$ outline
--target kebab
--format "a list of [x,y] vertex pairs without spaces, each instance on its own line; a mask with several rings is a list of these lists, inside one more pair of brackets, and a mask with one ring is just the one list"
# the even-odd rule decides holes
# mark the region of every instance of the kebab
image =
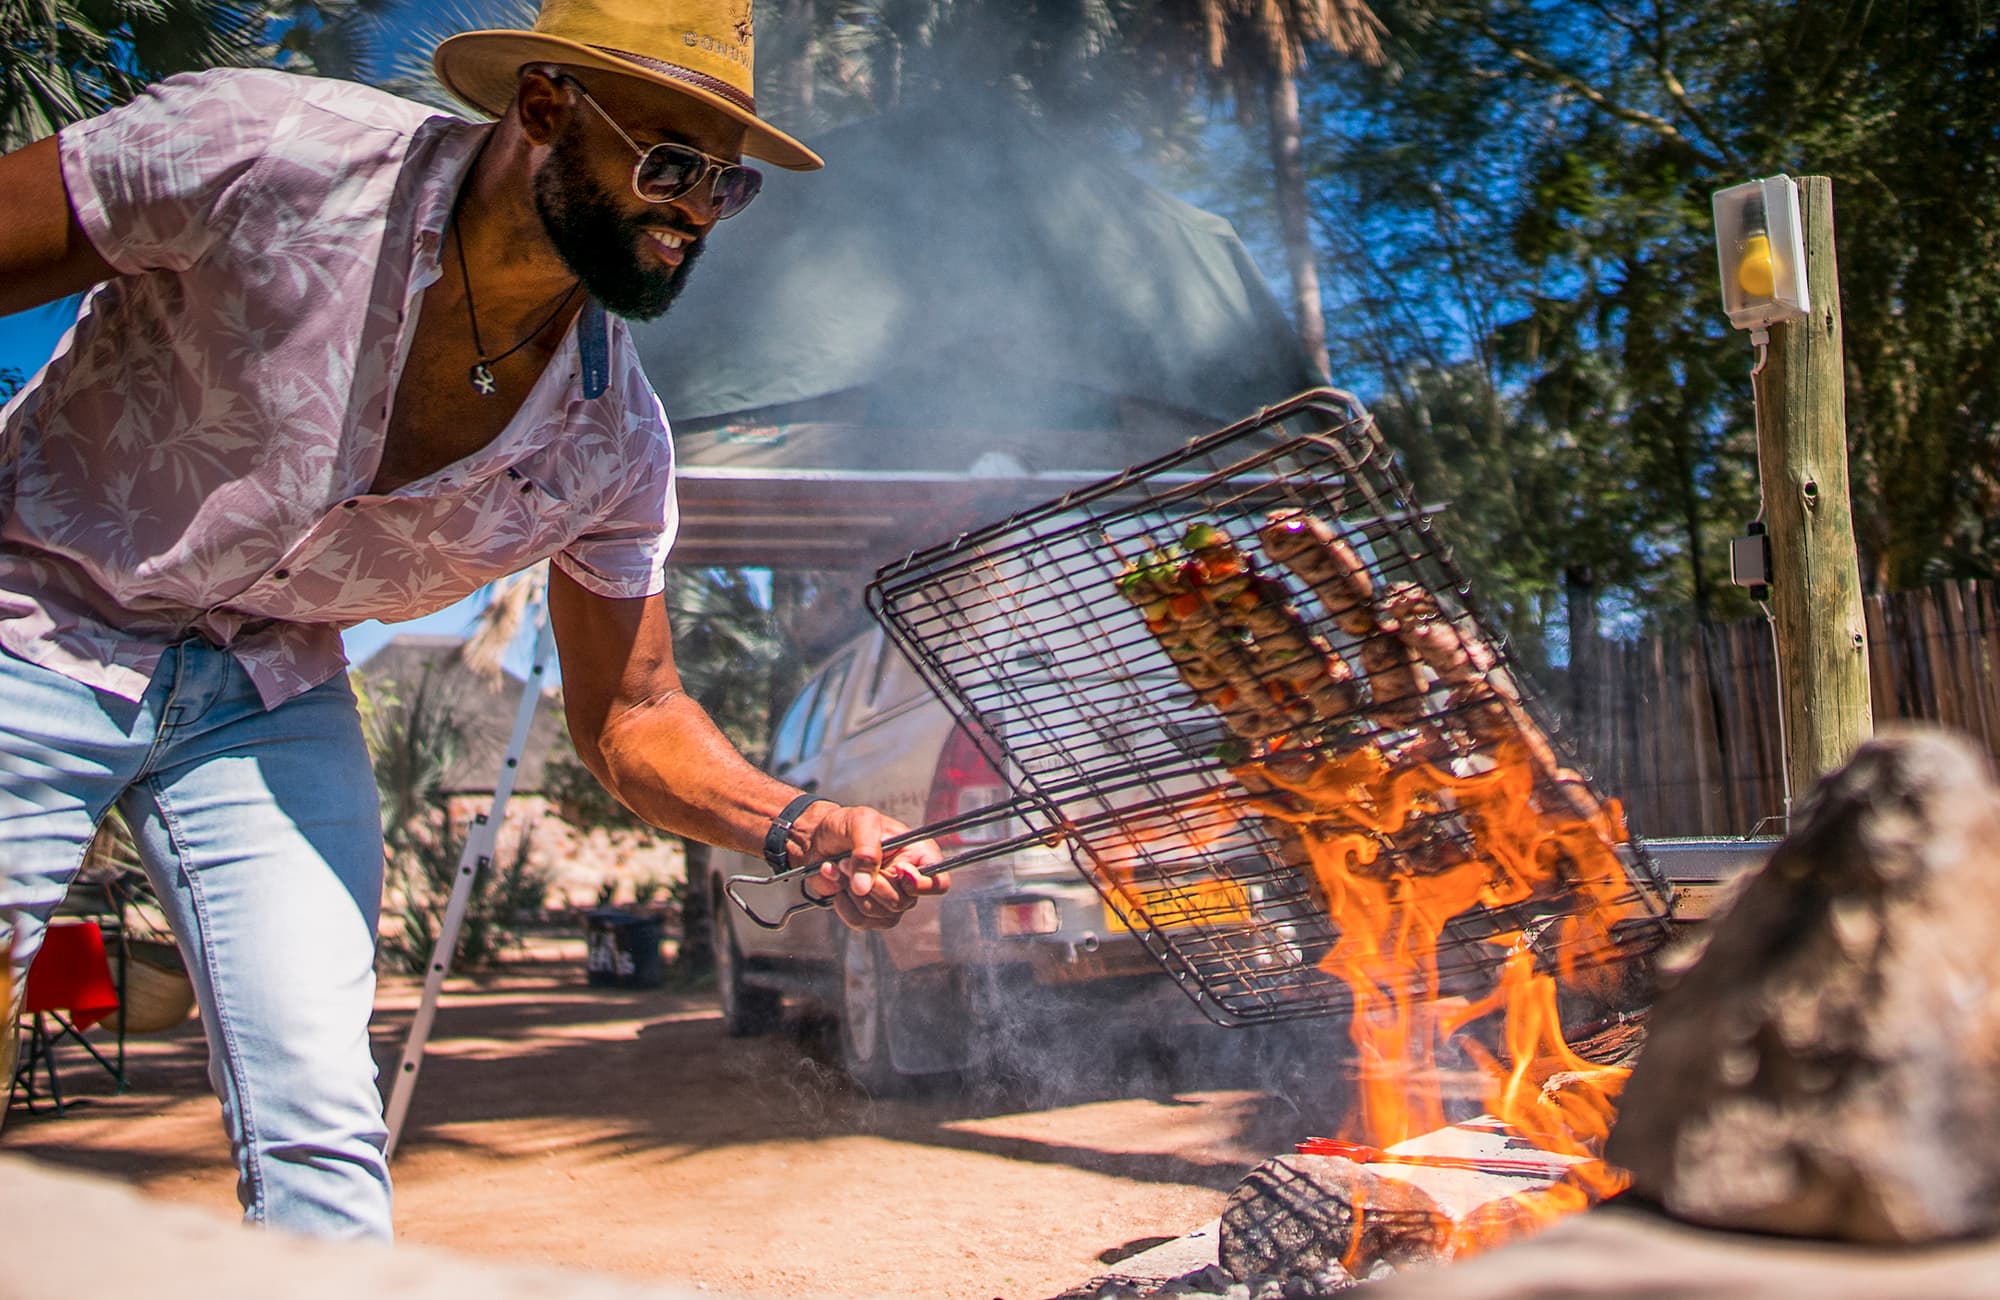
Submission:
[[1127,567],[1118,582],[1120,591],[1144,614],[1147,628],[1160,643],[1181,679],[1203,703],[1217,710],[1232,733],[1246,740],[1269,740],[1303,727],[1335,721],[1351,713],[1358,698],[1352,671],[1324,640],[1309,631],[1280,583],[1256,572],[1250,560],[1220,528],[1198,523],[1188,528],[1179,545]]
[[1433,595],[1415,583],[1396,583],[1379,604],[1379,622],[1423,660],[1449,692],[1446,713],[1457,719],[1477,744],[1520,743],[1539,770],[1553,776],[1555,796],[1568,812],[1593,820],[1603,809],[1578,772],[1560,766],[1551,742],[1523,707],[1518,690],[1498,662],[1497,656],[1482,639],[1467,636],[1446,616]]
[[[1431,721],[1424,743],[1399,746],[1399,758],[1443,757],[1461,750],[1437,723],[1439,717],[1452,717],[1472,743],[1490,746],[1518,742],[1541,772],[1552,774],[1559,809],[1590,819],[1602,810],[1577,773],[1560,768],[1547,738],[1522,707],[1519,695],[1486,641],[1466,634],[1447,617],[1432,594],[1416,583],[1400,582],[1381,592],[1359,553],[1322,521],[1296,510],[1274,513],[1258,534],[1265,554],[1294,573],[1311,588],[1337,626],[1359,640],[1358,653],[1368,677],[1371,718],[1386,728],[1411,728]],[[1416,870],[1443,870],[1464,859],[1463,829],[1426,816],[1391,838],[1392,846]],[[1447,691],[1447,704],[1439,716],[1427,717],[1423,707],[1434,685]]]

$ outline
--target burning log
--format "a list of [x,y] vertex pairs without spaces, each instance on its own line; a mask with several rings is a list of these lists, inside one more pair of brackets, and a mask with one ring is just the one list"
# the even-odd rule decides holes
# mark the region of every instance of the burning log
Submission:
[[1607,1155],[1632,1172],[1635,1192],[1689,1223],[1861,1243],[1933,1242],[2000,1231],[2000,936],[2000,796],[1982,755],[1945,733],[1911,731],[1864,745],[1846,766],[1823,780],[1800,807],[1798,827],[1689,951],[1667,966],[1668,988],[1654,1008],[1648,1045],[1630,1081]]
[[1594,1202],[1585,1158],[1543,1152],[1514,1139],[1490,1121],[1452,1126],[1381,1150],[1320,1138],[1301,1143],[1301,1153],[1268,1160],[1253,1170],[1230,1196],[1220,1223],[1219,1260],[1234,1276],[1323,1276],[1332,1269],[1362,1278],[1413,1265],[1431,1265],[1528,1235],[1552,1219]]

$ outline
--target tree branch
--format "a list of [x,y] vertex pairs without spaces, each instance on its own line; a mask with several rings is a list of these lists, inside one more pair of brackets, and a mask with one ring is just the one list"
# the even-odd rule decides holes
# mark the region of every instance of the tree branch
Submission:
[[1714,168],[1727,167],[1727,161],[1702,148],[1667,120],[1654,114],[1618,103],[1587,81],[1511,41],[1483,18],[1477,22],[1477,30],[1500,51],[1525,67],[1536,76],[1570,91],[1613,118],[1642,128],[1681,148],[1694,158]]

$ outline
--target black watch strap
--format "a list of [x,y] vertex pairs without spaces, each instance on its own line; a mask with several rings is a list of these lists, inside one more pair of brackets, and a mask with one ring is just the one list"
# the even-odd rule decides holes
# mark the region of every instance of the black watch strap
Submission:
[[774,818],[764,840],[763,858],[774,874],[782,874],[791,869],[788,838],[797,818],[813,803],[832,801],[810,793],[804,793],[791,800]]

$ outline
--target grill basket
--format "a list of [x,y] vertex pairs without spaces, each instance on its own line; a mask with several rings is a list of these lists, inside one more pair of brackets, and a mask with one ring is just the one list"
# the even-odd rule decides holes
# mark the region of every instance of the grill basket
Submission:
[[[1349,1011],[1354,983],[1419,999],[1481,995],[1510,954],[1522,951],[1573,981],[1613,986],[1666,937],[1666,887],[1616,813],[1552,747],[1546,715],[1522,694],[1504,642],[1479,624],[1461,574],[1366,412],[1351,396],[1318,389],[1112,478],[884,567],[868,590],[869,607],[1014,787],[1013,830],[1065,842],[1081,872],[1212,1021],[1241,1026]],[[1332,858],[1364,874],[1371,894],[1416,911],[1441,906],[1420,887],[1447,867],[1478,884],[1438,934],[1434,962],[1340,944],[1341,872],[1323,868]],[[1489,822],[1504,802],[1532,831],[1495,839]],[[1326,781],[1331,771],[1367,774],[1365,782]],[[1595,900],[1590,923],[1576,920],[1581,898]]]

